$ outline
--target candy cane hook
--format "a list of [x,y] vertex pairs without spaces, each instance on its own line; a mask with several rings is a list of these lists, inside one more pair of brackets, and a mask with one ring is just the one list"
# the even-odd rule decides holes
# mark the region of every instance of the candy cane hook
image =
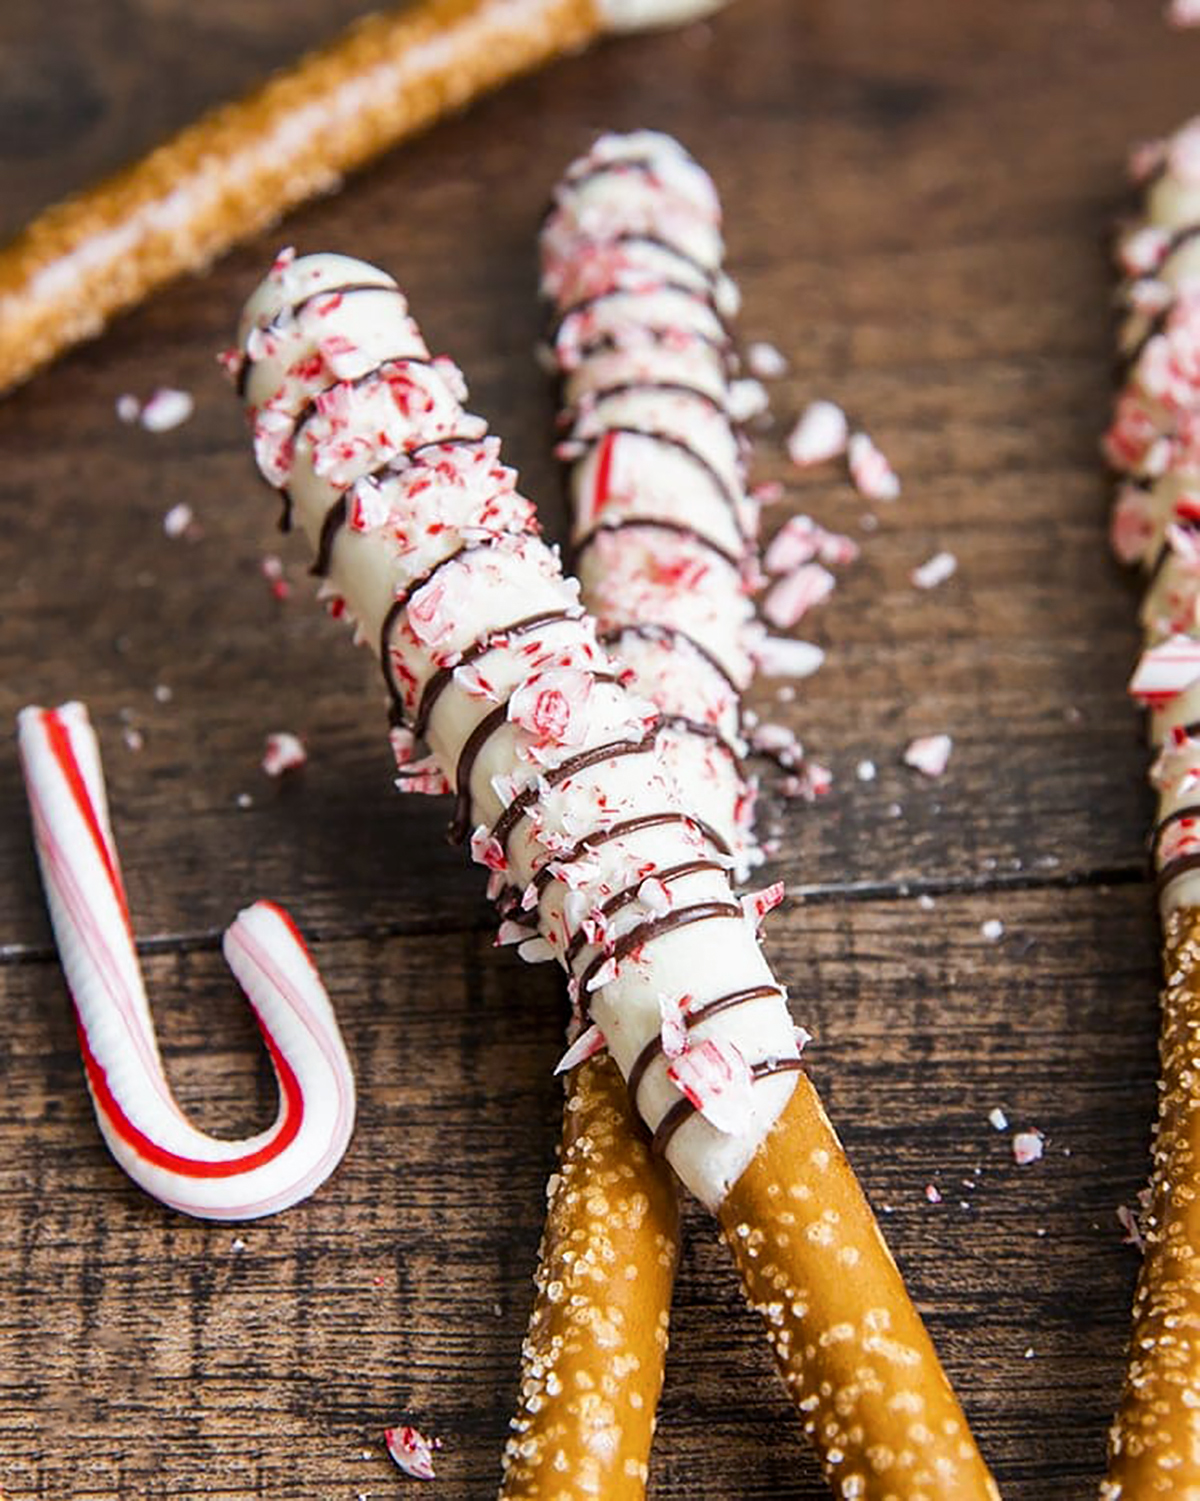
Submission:
[[337,1166],[348,1144],[356,1112],[353,1074],[328,996],[298,932],[286,912],[263,900],[242,911],[223,936],[225,958],[251,1004],[275,1071],[280,1097],[278,1117],[270,1128],[245,1140],[219,1140],[189,1123],[171,1094],[160,1057],[138,959],[108,809],[98,745],[84,704],[72,702],[55,709],[27,707],[18,716],[19,743],[40,868],[63,969],[74,1003],[86,1077],[101,1132],[118,1163],[141,1188],[171,1207],[195,1217],[216,1220],[248,1220],[277,1212],[309,1196]]

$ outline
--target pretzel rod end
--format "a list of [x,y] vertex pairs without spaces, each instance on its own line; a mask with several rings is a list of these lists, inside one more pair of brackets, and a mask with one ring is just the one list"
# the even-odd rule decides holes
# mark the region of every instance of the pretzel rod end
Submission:
[[1200,1219],[1200,1203],[1193,1187],[1200,1140],[1200,1077],[1192,1064],[1200,1021],[1200,907],[1175,910],[1165,921],[1161,1048],[1163,1085],[1154,1140],[1150,1209],[1140,1220],[1146,1249],[1133,1304],[1133,1324],[1125,1386],[1109,1439],[1109,1477],[1101,1491],[1104,1501],[1148,1496],[1200,1497],[1200,1447],[1197,1443],[1197,1413],[1200,1409]]
[[927,1497],[929,1501],[999,1501],[999,1492],[977,1450],[966,1421],[849,1164],[806,1074],[800,1074],[790,1103],[720,1208],[721,1229],[735,1257],[750,1305],[763,1316],[777,1364],[836,1496],[877,1500],[898,1494]]
[[699,20],[725,7],[730,0],[597,0],[606,30],[620,32],[669,28]]
[[606,1055],[582,1063],[569,1077],[560,1168],[551,1180],[549,1204],[536,1277],[537,1294],[523,1351],[520,1405],[505,1452],[501,1501],[565,1501],[602,1496],[608,1501],[642,1501],[667,1345],[667,1313],[678,1252],[679,1210],[673,1175],[661,1160],[652,1157],[633,1120],[625,1084],[615,1063]]

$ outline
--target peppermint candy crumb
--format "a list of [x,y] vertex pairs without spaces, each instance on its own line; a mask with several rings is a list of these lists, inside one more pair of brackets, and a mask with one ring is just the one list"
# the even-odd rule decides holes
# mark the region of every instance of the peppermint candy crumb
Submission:
[[835,576],[819,563],[811,562],[802,565],[776,582],[767,595],[763,604],[763,614],[772,625],[782,629],[789,629],[798,623],[810,609],[824,601],[832,592],[836,584]]
[[288,732],[278,732],[267,735],[265,752],[260,767],[267,776],[277,778],[286,772],[302,767],[309,757],[303,743],[295,734]]
[[901,492],[900,481],[883,453],[865,432],[856,432],[848,439],[847,454],[851,480],[858,492],[866,499],[890,502],[898,498]]
[[189,392],[169,387],[163,387],[155,390],[140,412],[140,422],[144,430],[154,433],[162,433],[178,427],[190,419],[194,411],[194,401]]
[[760,380],[752,378],[740,378],[731,382],[728,388],[726,410],[730,421],[736,424],[744,424],[769,411],[769,395]]
[[997,1106],[990,1111],[988,1116],[988,1120],[991,1125],[996,1131],[1001,1132],[1007,1130],[1009,1124],[1007,1116],[1001,1107]]
[[408,1424],[384,1430],[384,1437],[388,1452],[402,1472],[413,1478],[428,1480],[436,1479],[433,1465],[433,1449],[441,1445],[433,1443],[414,1427]]
[[925,1186],[924,1193],[927,1200],[930,1204],[936,1205],[942,1203],[942,1196],[935,1184],[930,1183]]
[[587,1059],[604,1050],[607,1046],[606,1039],[599,1025],[593,1024],[584,1030],[568,1048],[556,1066],[554,1072],[556,1076],[568,1071]]
[[1028,1165],[1042,1158],[1044,1151],[1044,1134],[1039,1130],[1034,1128],[1014,1134],[1011,1145],[1014,1161],[1021,1166]]
[[1200,0],[1172,0],[1166,10],[1166,20],[1168,25],[1181,29],[1200,26]]
[[1118,1221],[1125,1232],[1122,1240],[1122,1244],[1133,1246],[1140,1254],[1145,1252],[1145,1243],[1136,1214],[1127,1206],[1123,1204],[1117,1207],[1115,1214]]
[[131,425],[137,421],[141,411],[141,404],[137,397],[131,393],[123,393],[116,398],[115,404],[115,412],[119,421],[127,425]]
[[746,352],[746,364],[752,375],[762,380],[777,379],[786,374],[789,367],[787,359],[777,347],[766,341],[755,341],[748,346]]
[[787,452],[793,464],[800,468],[808,468],[835,458],[847,449],[848,423],[845,413],[837,404],[827,400],[816,400],[808,406],[787,438]]
[[945,772],[953,746],[952,738],[946,733],[914,738],[909,744],[903,754],[904,763],[932,779],[938,778]]
[[858,780],[865,783],[875,781],[877,774],[877,768],[875,762],[867,758],[863,758],[858,761],[855,768],[855,773]]
[[194,515],[191,507],[185,502],[179,502],[168,510],[163,517],[162,525],[164,534],[171,540],[176,540],[185,536],[193,525]]
[[981,937],[990,942],[998,942],[1005,934],[1005,925],[999,918],[992,918],[984,921],[980,927]]
[[911,572],[910,578],[914,586],[923,590],[932,590],[948,580],[957,572],[958,560],[953,553],[941,550]]
[[759,669],[764,675],[803,678],[810,676],[820,668],[825,659],[825,651],[814,643],[766,635],[753,649]]

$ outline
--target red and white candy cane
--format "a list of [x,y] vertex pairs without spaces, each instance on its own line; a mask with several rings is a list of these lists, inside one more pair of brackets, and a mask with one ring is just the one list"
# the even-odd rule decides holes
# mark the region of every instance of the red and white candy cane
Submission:
[[330,1002],[303,941],[286,912],[263,900],[242,911],[224,935],[223,954],[252,1005],[275,1070],[280,1096],[279,1114],[270,1129],[237,1142],[208,1136],[189,1123],[171,1094],[157,1046],[109,818],[98,745],[83,703],[68,703],[56,709],[28,707],[18,715],[19,743],[39,862],[63,969],[73,998],[87,1081],[102,1134],[117,1161],[140,1187],[174,1209],[207,1220],[244,1220],[279,1212],[311,1194],[337,1166],[348,1144],[356,1112],[353,1075]]

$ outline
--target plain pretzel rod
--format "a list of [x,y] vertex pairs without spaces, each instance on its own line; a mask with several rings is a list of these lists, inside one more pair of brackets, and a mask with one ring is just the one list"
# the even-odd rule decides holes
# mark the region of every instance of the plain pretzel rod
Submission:
[[[994,1497],[998,1494],[854,1176],[800,1066],[798,1038],[782,991],[760,950],[758,901],[734,898],[727,873],[733,854],[673,779],[659,750],[660,714],[625,687],[555,554],[538,538],[535,517],[482,420],[463,411],[463,377],[446,358],[431,358],[395,282],[370,264],[327,254],[294,261],[285,253],[247,304],[232,365],[254,422],[256,459],[309,539],[330,602],[380,654],[399,720],[393,740],[406,786],[454,793],[453,833],[491,873],[490,891],[503,910],[536,921],[521,956],[562,962],[583,1035],[593,1026],[627,1081],[644,1056],[636,1103],[653,1145],[733,1237],[749,1297],[764,1309],[790,1389],[840,1496]],[[607,1335],[614,1369],[639,1361],[647,1334],[616,1319]],[[590,1455],[620,1455],[624,1413],[617,1406],[588,1436]],[[662,1030],[690,996],[683,1050],[670,1057]],[[564,1446],[559,1474],[569,1477],[582,1457]],[[542,1371],[547,1387],[561,1376],[552,1363]]]
[[1113,513],[1112,541],[1122,561],[1141,564],[1147,583],[1140,614],[1146,641],[1129,690],[1149,711],[1149,736],[1157,755],[1150,773],[1159,801],[1151,845],[1164,933],[1159,1099],[1148,1197],[1140,1221],[1145,1253],[1134,1298],[1125,1384],[1110,1434],[1108,1475],[1100,1490],[1104,1501],[1199,1501],[1200,1488],[1200,1085],[1195,1063],[1200,1022],[1200,704],[1200,378],[1194,354],[1200,335],[1200,120],[1193,120],[1169,139],[1138,150],[1132,166],[1143,193],[1143,213],[1121,238],[1118,249],[1122,270],[1121,383],[1104,452],[1124,478]]
[[224,251],[264,229],[300,202],[336,188],[344,175],[490,89],[607,33],[681,24],[719,8],[726,0],[420,0],[384,13],[370,14],[239,100],[214,109],[139,160],[40,214],[0,252],[0,392],[21,382],[68,347],[99,332],[109,319],[183,272],[201,270]]

